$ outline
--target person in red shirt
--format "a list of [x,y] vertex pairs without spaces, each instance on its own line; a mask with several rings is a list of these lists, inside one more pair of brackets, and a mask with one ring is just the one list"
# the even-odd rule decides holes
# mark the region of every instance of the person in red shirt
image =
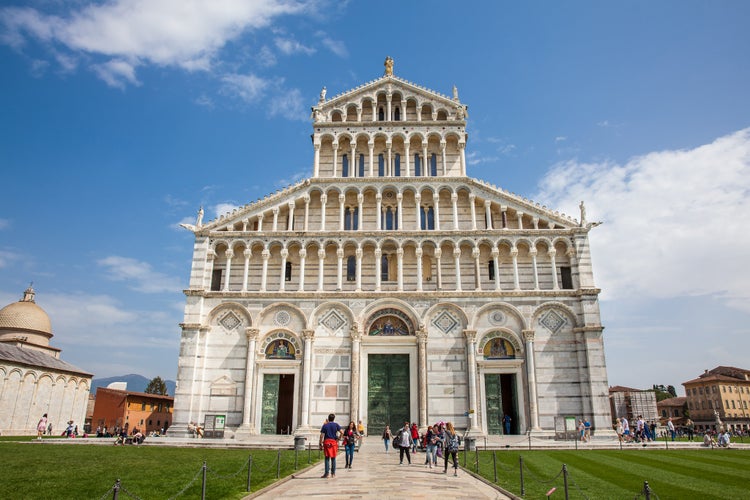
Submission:
[[321,427],[319,444],[320,448],[324,450],[325,462],[325,472],[322,478],[335,477],[336,467],[336,458],[338,451],[338,441],[340,438],[342,430],[338,423],[335,422],[335,416],[333,413],[328,415],[328,421]]

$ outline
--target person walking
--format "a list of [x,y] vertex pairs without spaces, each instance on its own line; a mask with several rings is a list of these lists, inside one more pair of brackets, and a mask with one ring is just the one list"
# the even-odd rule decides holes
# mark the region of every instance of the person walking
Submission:
[[356,443],[360,436],[354,421],[351,420],[347,428],[343,433],[342,439],[345,449],[345,457],[346,461],[345,466],[346,469],[351,469]]
[[429,465],[429,468],[433,468],[433,464],[436,466],[437,441],[438,441],[436,430],[432,426],[428,426],[425,436],[425,440],[426,456],[425,466]]
[[382,437],[384,444],[385,449],[385,453],[389,453],[389,447],[392,437],[391,431],[389,425],[386,425],[386,426],[383,432]]
[[46,432],[48,423],[47,418],[47,414],[45,413],[40,419],[38,423],[36,428],[37,432],[37,439],[42,441],[42,437],[45,432]]
[[411,430],[412,444],[412,448],[411,452],[416,454],[419,441],[419,433],[418,426],[416,423],[412,423]]
[[403,459],[405,454],[409,464],[411,464],[410,451],[412,444],[411,430],[410,425],[408,421],[406,421],[403,426],[398,432],[397,436],[398,444],[396,444],[396,440],[394,440],[394,447],[398,446],[400,453],[400,464],[403,464]]
[[505,433],[505,435],[509,435],[511,430],[511,418],[508,414],[504,414],[502,421]]
[[460,438],[456,432],[452,423],[447,421],[443,439],[444,447],[444,469],[443,473],[447,473],[449,458],[453,459],[454,476],[457,476],[458,462],[457,457],[458,449],[460,445]]
[[335,477],[336,467],[336,458],[338,451],[338,441],[342,431],[341,427],[335,421],[335,416],[333,413],[328,415],[328,421],[322,427],[320,432],[319,447],[324,450],[325,462],[325,471],[322,478]]

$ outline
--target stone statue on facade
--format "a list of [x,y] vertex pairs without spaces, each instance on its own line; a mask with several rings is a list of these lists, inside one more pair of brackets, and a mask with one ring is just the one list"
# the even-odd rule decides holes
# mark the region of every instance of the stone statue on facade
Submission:
[[581,201],[579,206],[580,210],[580,226],[582,227],[586,227],[587,223],[586,216],[586,209],[584,203],[584,201]]
[[453,99],[454,101],[458,101],[459,100],[458,91],[457,87],[454,85],[452,90],[453,94]]
[[392,57],[388,56],[387,56],[384,63],[385,69],[385,76],[393,76],[393,69],[394,61]]
[[204,211],[202,206],[201,205],[197,214],[196,225],[196,227],[200,228],[202,225],[202,220],[204,215]]
[[324,86],[321,91],[320,93],[319,100],[321,103],[325,101],[327,90],[325,86]]

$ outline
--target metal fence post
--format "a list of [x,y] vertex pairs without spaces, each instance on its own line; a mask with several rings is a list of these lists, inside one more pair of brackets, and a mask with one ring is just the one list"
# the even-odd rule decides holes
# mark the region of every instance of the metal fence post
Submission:
[[564,486],[565,500],[569,500],[568,481],[568,473],[566,464],[563,464],[562,469],[564,482]]
[[294,458],[294,470],[296,471],[298,467],[298,451],[295,445]]
[[646,500],[650,500],[651,498],[651,491],[648,481],[644,481],[644,492]]
[[280,478],[281,458],[281,449],[278,449],[277,454],[277,474],[276,478],[278,479]]
[[312,463],[311,462],[311,455],[312,447],[310,443],[308,441],[308,464]]
[[494,479],[494,483],[496,483],[498,482],[497,471],[497,465],[496,454],[496,450],[493,450],[493,459]]
[[252,455],[250,455],[248,461],[248,469],[247,480],[246,491],[249,492],[251,491],[251,481],[252,461]]
[[201,500],[205,500],[206,496],[206,482],[207,468],[206,461],[203,462],[202,473],[202,485]]
[[479,471],[479,457],[478,448],[475,444],[475,452],[476,468],[476,472],[478,475]]
[[522,456],[519,455],[520,473],[520,486],[521,496],[525,495],[524,483],[523,470],[523,461]]
[[121,485],[121,482],[119,478],[118,478],[115,483],[113,487],[113,500],[118,500],[118,496]]

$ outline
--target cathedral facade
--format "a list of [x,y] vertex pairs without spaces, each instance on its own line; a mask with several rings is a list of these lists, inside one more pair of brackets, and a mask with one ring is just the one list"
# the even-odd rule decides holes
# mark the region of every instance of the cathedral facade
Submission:
[[186,225],[196,236],[181,337],[173,431],[209,416],[223,415],[227,432],[239,440],[255,434],[314,434],[330,412],[342,423],[361,420],[374,433],[410,420],[424,427],[437,421],[451,421],[470,436],[504,434],[503,416],[511,417],[511,434],[533,433],[552,436],[562,417],[588,418],[596,429],[611,429],[607,379],[597,289],[594,282],[584,207],[578,221],[466,174],[467,110],[455,87],[448,97],[393,75],[393,61],[388,57],[384,76],[328,99],[324,89],[312,111],[313,176],[204,224],[201,211],[195,225]]

